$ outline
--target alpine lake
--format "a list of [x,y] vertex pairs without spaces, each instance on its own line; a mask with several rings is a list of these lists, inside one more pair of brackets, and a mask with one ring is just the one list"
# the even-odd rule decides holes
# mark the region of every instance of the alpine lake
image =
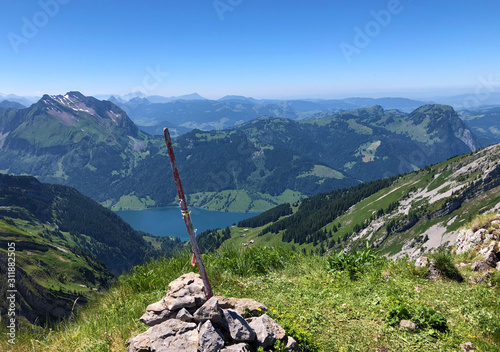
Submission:
[[[125,210],[115,211],[123,220],[132,226],[136,230],[143,231],[158,236],[167,236],[178,237],[183,241],[188,241],[189,239],[185,224],[179,206],[153,208],[142,210]],[[258,215],[259,213],[229,212],[210,211],[202,208],[190,207],[191,219],[194,227],[197,231],[197,234],[210,229],[223,228],[230,227],[242,220]]]

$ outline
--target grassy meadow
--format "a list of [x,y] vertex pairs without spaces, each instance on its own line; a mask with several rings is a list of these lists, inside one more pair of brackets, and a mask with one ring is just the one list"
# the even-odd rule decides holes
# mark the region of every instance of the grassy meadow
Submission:
[[[500,351],[500,272],[496,272],[487,282],[474,285],[467,280],[468,271],[462,271],[465,281],[461,282],[446,278],[440,278],[432,282],[425,279],[426,269],[416,269],[413,263],[405,259],[394,262],[386,259],[368,248],[349,255],[311,256],[279,247],[252,247],[247,249],[225,245],[215,252],[203,256],[215,295],[233,297],[248,297],[264,303],[269,309],[267,313],[285,328],[288,333],[299,341],[303,351],[460,351],[460,344],[470,341],[480,351]],[[35,351],[125,351],[127,339],[148,329],[139,320],[147,305],[158,300],[165,294],[168,284],[183,273],[194,270],[190,265],[190,252],[182,252],[173,258],[154,260],[120,277],[112,288],[102,295],[96,295],[90,304],[78,311],[73,318],[47,328],[25,326],[19,330],[15,345],[8,345],[3,334],[0,349],[4,351],[22,352]],[[457,256],[442,252],[440,262],[451,267],[472,257],[468,253]],[[398,327],[400,319],[408,319],[418,324],[415,331]]]

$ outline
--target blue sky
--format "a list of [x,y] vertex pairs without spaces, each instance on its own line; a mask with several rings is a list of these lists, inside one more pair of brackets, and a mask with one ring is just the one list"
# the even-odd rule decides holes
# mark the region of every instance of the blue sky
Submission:
[[[425,97],[437,94],[449,95],[473,90],[482,81],[500,82],[500,2],[496,0],[389,0],[331,1],[315,0],[153,0],[149,1],[63,0],[22,1],[17,0],[3,0],[0,7],[0,92],[22,95],[60,94],[74,89],[88,95],[103,94],[125,94],[139,89],[148,95],[176,96],[196,92],[208,98],[220,98],[228,93],[263,98],[298,98],[311,97],[330,98],[354,96],[394,96]],[[500,83],[494,83],[495,89],[500,90]]]

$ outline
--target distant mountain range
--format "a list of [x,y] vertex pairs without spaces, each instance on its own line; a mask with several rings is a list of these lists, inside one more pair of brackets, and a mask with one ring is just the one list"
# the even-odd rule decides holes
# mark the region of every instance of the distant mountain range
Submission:
[[110,100],[119,105],[142,130],[150,134],[161,134],[164,126],[170,126],[181,134],[187,130],[192,129],[210,130],[214,129],[219,130],[241,124],[262,116],[288,118],[296,120],[313,119],[330,115],[336,112],[379,105],[386,109],[397,109],[402,111],[410,112],[426,103],[424,102],[401,98],[384,98],[380,99],[364,98],[353,98],[333,100],[258,100],[241,96],[226,96],[218,100],[196,99],[177,99],[162,103],[155,103],[147,97],[137,97],[125,102],[111,97]]
[[[298,120],[283,118],[261,117],[226,130],[214,131],[194,130],[175,139],[175,148],[183,183],[191,205],[204,206],[210,209],[241,211],[262,211],[275,205],[334,189],[414,170],[456,155],[476,150],[482,145],[451,107],[440,105],[425,105],[408,114],[395,110],[386,110],[379,106],[329,114],[325,117],[308,120]],[[162,136],[151,136],[139,130],[122,109],[110,101],[102,101],[73,91],[63,95],[45,95],[36,104],[24,109],[0,108],[0,171],[5,173],[34,175],[44,182],[59,183],[72,186],[101,203],[114,208],[139,208],[174,204],[176,194]],[[193,101],[179,104],[180,116],[187,104],[195,104],[200,111],[216,104],[212,101]],[[228,108],[233,99],[216,103]]]
[[8,108],[21,109],[26,107],[26,106],[15,101],[3,100],[4,101],[0,101],[0,107],[4,108]]
[[[100,94],[93,96],[100,100],[108,100],[121,107],[141,130],[152,135],[161,135],[165,126],[171,130],[172,135],[177,136],[195,129],[207,130],[222,129],[235,126],[262,116],[288,118],[297,120],[322,118],[340,112],[379,105],[386,110],[396,109],[408,113],[423,105],[436,103],[450,105],[463,116],[462,112],[474,114],[482,110],[500,106],[500,93],[490,92],[480,95],[474,93],[451,96],[432,97],[425,101],[398,97],[375,98],[357,97],[338,99],[258,99],[237,95],[228,95],[216,100],[207,99],[196,93],[178,96],[165,97],[158,95],[147,95],[141,92],[134,92],[124,95]],[[11,94],[0,94],[0,107],[24,108],[36,102],[41,98],[32,96],[23,97]]]
[[20,104],[25,107],[26,107],[39,100],[40,98],[41,97],[27,96],[20,96],[12,94],[4,94],[0,93],[0,101],[4,101],[13,102]]

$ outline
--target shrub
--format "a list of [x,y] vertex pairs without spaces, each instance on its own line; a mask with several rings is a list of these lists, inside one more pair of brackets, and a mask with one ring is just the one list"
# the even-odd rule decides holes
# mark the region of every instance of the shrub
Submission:
[[461,275],[459,271],[454,264],[452,255],[450,251],[444,249],[440,249],[429,256],[434,259],[436,268],[440,270],[444,276],[450,279],[455,280],[460,282],[463,281],[463,277]]
[[378,266],[384,262],[384,258],[380,256],[379,252],[370,247],[367,241],[365,248],[358,251],[354,251],[346,254],[342,250],[328,257],[327,262],[327,270],[331,272],[336,271],[344,271],[348,273],[352,281],[358,278],[360,274],[370,269]]
[[416,324],[417,328],[427,330],[430,335],[435,335],[436,332],[445,332],[448,328],[446,319],[440,314],[433,309],[428,309],[419,305],[411,306],[404,303],[399,303],[392,307],[387,314],[385,319],[389,325],[396,326],[403,320],[410,320]]
[[482,228],[488,229],[491,225],[492,220],[498,220],[499,218],[497,214],[491,213],[487,213],[489,214],[485,214],[479,215],[471,222],[465,225],[465,228],[471,228],[474,232]]

